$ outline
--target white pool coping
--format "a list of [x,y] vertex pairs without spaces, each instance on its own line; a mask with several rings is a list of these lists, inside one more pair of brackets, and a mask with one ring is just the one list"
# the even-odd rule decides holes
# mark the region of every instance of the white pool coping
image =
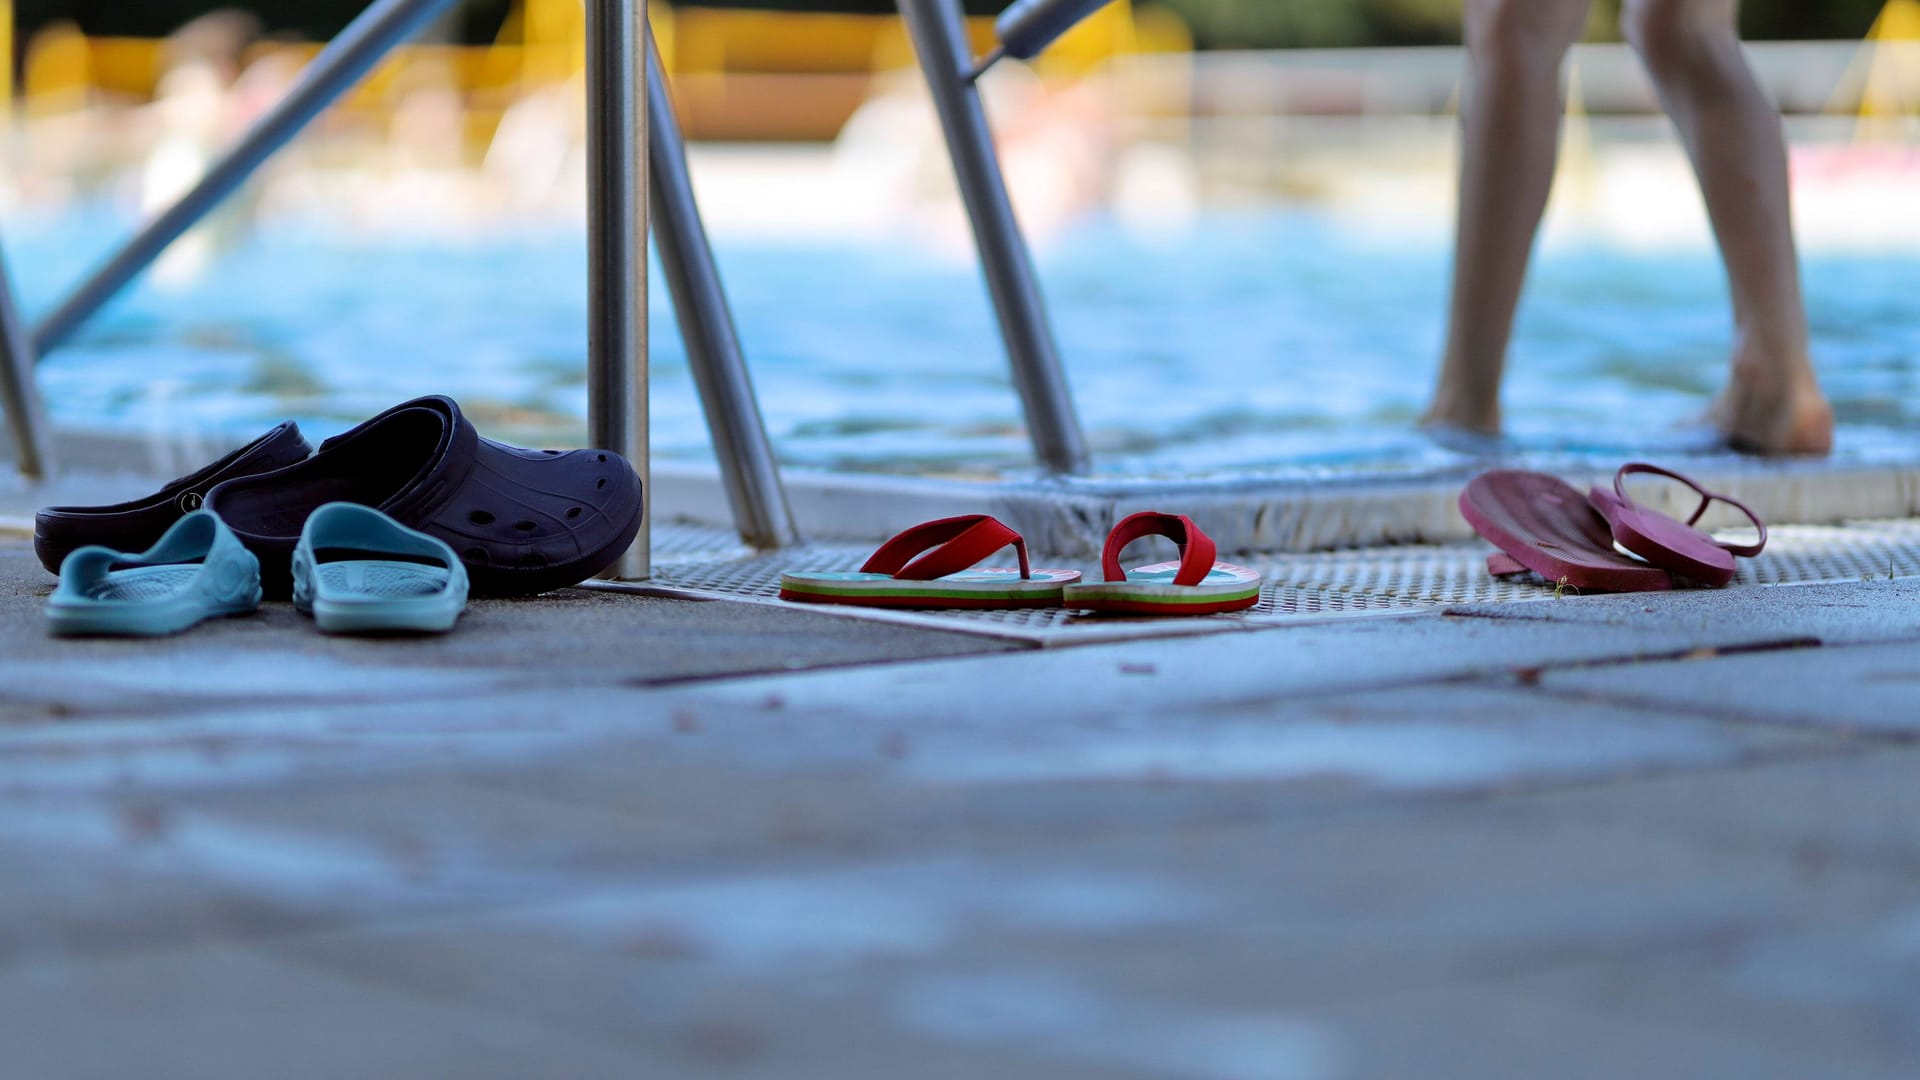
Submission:
[[[1148,509],[1191,515],[1213,536],[1223,551],[1287,553],[1469,539],[1473,534],[1456,508],[1457,495],[1469,478],[1486,467],[1541,468],[1580,486],[1610,481],[1611,463],[1521,456],[1414,474],[1241,475],[1199,479],[1061,478],[971,481],[788,469],[784,472],[789,501],[802,538],[831,541],[876,541],[924,520],[970,513],[992,513],[1022,533],[1034,550],[1078,558],[1097,554],[1111,523],[1134,511]],[[1727,455],[1660,458],[1712,488],[1739,497],[1770,523],[1827,524],[1852,520],[1920,517],[1920,444],[1900,459],[1770,461]],[[60,502],[103,503],[137,495],[222,453],[220,447],[168,445],[150,438],[61,431],[56,444],[69,470],[48,484],[28,484],[12,473],[0,451],[0,525],[29,528],[35,507]],[[732,520],[716,466],[656,461],[649,495],[655,521],[727,526]],[[1689,513],[1693,506],[1681,488],[1636,486],[1636,497],[1670,512]],[[1715,511],[1707,525],[1736,525],[1739,515]]]
[[[1282,477],[1244,476],[1186,480],[1085,479],[978,482],[787,470],[785,485],[800,535],[821,540],[879,540],[920,521],[966,513],[992,513],[1022,533],[1035,550],[1074,556],[1097,555],[1109,527],[1126,514],[1147,509],[1188,514],[1210,533],[1223,551],[1302,552],[1409,543],[1442,543],[1469,539],[1474,535],[1456,507],[1465,483],[1485,467],[1544,468],[1582,489],[1594,483],[1612,484],[1610,467],[1522,458],[1415,475]],[[1743,500],[1768,522],[1810,524],[1920,516],[1920,447],[1910,460],[1866,463],[1835,460],[1766,461],[1729,456],[1668,462],[1710,488]],[[731,520],[716,468],[671,464],[653,469],[654,510],[658,519],[722,525]],[[1679,486],[1636,483],[1632,489],[1639,500],[1684,517],[1693,510],[1693,497]],[[1740,514],[1716,507],[1704,521],[1712,528],[1744,524]]]

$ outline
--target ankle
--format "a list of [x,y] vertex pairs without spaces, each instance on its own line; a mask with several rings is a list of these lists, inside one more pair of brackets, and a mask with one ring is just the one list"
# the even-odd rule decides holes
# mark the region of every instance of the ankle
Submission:
[[1771,341],[1755,336],[1746,336],[1737,343],[1731,360],[1730,379],[1733,385],[1777,393],[1819,392],[1809,350],[1803,339],[1787,343]]
[[1491,402],[1477,399],[1469,399],[1444,392],[1437,393],[1420,422],[1425,426],[1446,426],[1481,434],[1498,434],[1502,427],[1502,415],[1497,399]]

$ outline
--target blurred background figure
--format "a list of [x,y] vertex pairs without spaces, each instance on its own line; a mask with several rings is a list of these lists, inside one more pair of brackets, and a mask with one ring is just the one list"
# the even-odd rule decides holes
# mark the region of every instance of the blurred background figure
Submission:
[[[1743,57],[1737,27],[1738,0],[1627,0],[1622,23],[1687,148],[1708,208],[1732,290],[1735,338],[1728,384],[1713,409],[1713,421],[1735,448],[1762,454],[1826,454],[1832,446],[1833,415],[1815,380],[1792,230],[1787,161],[1779,116]],[[1562,110],[1560,86],[1567,52],[1578,40],[1589,18],[1590,0],[1468,0],[1464,22],[1471,64],[1464,126],[1461,192],[1447,340],[1437,391],[1426,422],[1489,436],[1500,433],[1500,379],[1529,254],[1552,185]]]
[[[193,19],[162,41],[160,52],[161,72],[154,89],[150,120],[151,143],[139,174],[139,206],[143,215],[155,214],[174,202],[199,180],[219,151],[243,130],[246,121],[233,94],[248,49],[260,35],[259,20],[243,10],[223,9]],[[248,199],[243,197],[226,202],[221,211],[172,245],[152,269],[155,282],[177,286],[198,279],[222,235],[232,238],[245,228]]]

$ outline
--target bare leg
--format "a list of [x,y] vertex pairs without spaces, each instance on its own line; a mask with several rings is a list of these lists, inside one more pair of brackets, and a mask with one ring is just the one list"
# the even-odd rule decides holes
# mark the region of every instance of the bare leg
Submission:
[[1464,101],[1458,222],[1448,333],[1438,387],[1424,422],[1495,434],[1501,423],[1499,393],[1505,355],[1534,237],[1548,200],[1557,156],[1559,126],[1564,110],[1560,80],[1564,57],[1585,26],[1590,0],[1469,0],[1465,8],[1465,32],[1471,64]]
[[1625,33],[1646,65],[1693,161],[1726,268],[1732,294],[1737,335],[1728,387],[1712,416],[1736,447],[1759,453],[1827,453],[1831,447],[1834,418],[1813,373],[1791,221],[1787,159],[1779,115],[1748,67],[1737,36],[1738,0],[1628,0],[1623,17]]

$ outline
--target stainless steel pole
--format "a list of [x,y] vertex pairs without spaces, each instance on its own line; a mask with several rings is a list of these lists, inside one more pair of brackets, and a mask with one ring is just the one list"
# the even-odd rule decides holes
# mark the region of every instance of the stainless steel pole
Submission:
[[653,497],[648,454],[647,236],[647,80],[642,75],[647,37],[645,0],[587,0],[587,108],[589,271],[588,386],[589,436],[594,446],[624,454],[641,474],[648,507],[638,539],[608,574],[623,581],[650,577],[650,532]]
[[123,289],[167,247],[244,182],[268,158],[370,70],[392,49],[457,0],[376,0],[313,59],[286,97],[261,119],[178,201],[147,223],[111,260],[94,271],[34,332],[35,346],[41,356],[65,341],[75,329]]
[[16,450],[18,471],[31,479],[44,479],[51,475],[55,463],[51,428],[36,381],[33,346],[20,315],[3,251],[0,251],[0,410],[11,432]]
[[1089,457],[1036,280],[1030,254],[1012,209],[977,87],[968,77],[974,66],[958,0],[897,0],[927,78],[968,214],[1023,406],[1036,458],[1047,470],[1064,473],[1085,472]]
[[736,527],[744,542],[763,549],[793,544],[797,534],[724,291],[692,187],[683,140],[657,47],[650,34],[647,43],[647,91],[650,192],[654,237],[672,295],[680,331],[704,409]]

